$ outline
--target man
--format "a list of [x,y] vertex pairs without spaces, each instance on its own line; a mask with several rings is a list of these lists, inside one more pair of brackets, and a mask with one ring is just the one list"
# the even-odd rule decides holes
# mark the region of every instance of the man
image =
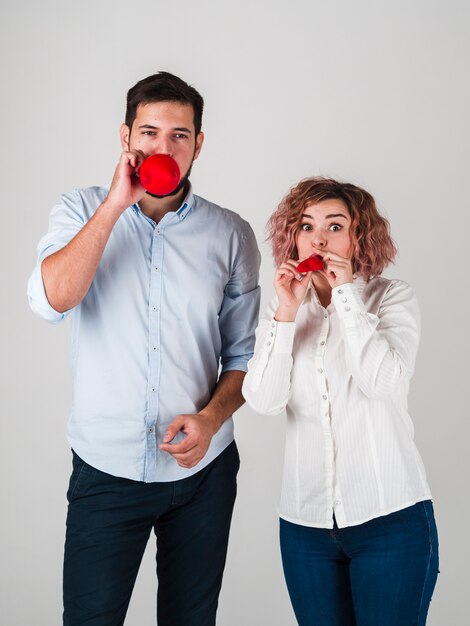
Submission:
[[[122,151],[110,188],[95,187],[66,193],[51,213],[49,233],[40,241],[38,263],[29,281],[28,294],[32,310],[54,324],[71,314],[74,399],[67,432],[73,452],[73,469],[67,496],[69,501],[64,562],[64,625],[115,626],[123,623],[139,566],[152,527],[157,537],[158,626],[213,626],[226,554],[239,460],[233,436],[232,413],[242,405],[241,385],[252,350],[259,303],[259,253],[251,227],[240,217],[193,194],[189,181],[192,163],[199,155],[204,139],[201,129],[203,99],[195,89],[169,73],[161,72],[137,83],[128,93],[126,119],[120,130]],[[173,156],[183,174],[177,190],[162,198],[145,192],[137,173],[145,157],[161,153]]]

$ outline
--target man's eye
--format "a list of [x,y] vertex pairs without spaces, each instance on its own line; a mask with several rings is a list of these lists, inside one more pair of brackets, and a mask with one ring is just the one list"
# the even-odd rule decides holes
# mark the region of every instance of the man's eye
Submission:
[[186,139],[187,137],[187,135],[179,133],[175,135],[175,138],[180,139]]
[[338,224],[333,224],[330,226],[330,230],[334,232],[341,230],[341,226]]
[[155,131],[147,130],[143,131],[143,135],[154,136],[156,135]]

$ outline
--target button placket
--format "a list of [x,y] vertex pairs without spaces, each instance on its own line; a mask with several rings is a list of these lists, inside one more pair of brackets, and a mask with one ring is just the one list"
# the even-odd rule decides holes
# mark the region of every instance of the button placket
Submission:
[[331,507],[335,515],[338,525],[345,525],[346,521],[344,507],[344,502],[340,486],[335,479],[334,490],[333,488]]
[[[329,328],[329,314],[324,310],[319,343],[320,349],[318,352],[316,361],[318,377],[318,384],[322,397],[323,402],[327,401],[328,397],[327,393],[326,378],[324,371],[324,360],[326,340]],[[329,411],[325,414],[328,415]]]
[[335,448],[334,439],[331,422],[328,387],[324,364],[327,338],[329,330],[329,316],[326,309],[323,314],[323,320],[319,342],[318,357],[316,362],[319,382],[319,390],[321,397],[322,420],[326,461],[326,469],[325,486],[327,494],[328,502],[333,502],[333,483],[335,472],[334,463],[334,452]]
[[156,426],[158,420],[160,365],[160,314],[163,276],[162,274],[164,230],[161,226],[155,229],[153,233],[151,253],[151,261],[149,311],[149,335],[148,339],[149,365],[148,371],[149,391],[147,406],[146,425],[147,435],[146,458],[145,468],[147,478],[154,476],[156,471],[156,462],[157,448],[155,440]]

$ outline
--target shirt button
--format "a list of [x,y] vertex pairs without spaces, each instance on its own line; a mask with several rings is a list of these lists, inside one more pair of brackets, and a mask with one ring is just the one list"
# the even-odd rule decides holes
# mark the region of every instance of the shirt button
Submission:
[[322,396],[323,400],[327,400],[327,395],[323,394]]
[[324,315],[324,319],[327,319],[328,318],[328,314],[325,313]]
[[153,428],[151,427],[148,428],[148,433],[152,433],[153,432]]
[[158,311],[158,307],[154,305],[152,308],[153,308],[153,311]]
[[159,267],[158,269],[158,266],[155,266],[154,269],[156,271],[158,271]]
[[321,346],[325,345],[325,341],[321,341],[320,344]]
[[269,347],[271,345],[271,341],[268,341],[267,344]]
[[338,293],[341,294],[343,293],[343,289],[338,289]]
[[273,337],[274,335],[274,333],[272,332],[270,332],[270,336]]
[[349,312],[351,310],[349,306],[346,306],[345,309],[345,311]]
[[342,301],[344,303],[346,303],[347,302],[347,298],[343,298]]
[[323,369],[321,368],[319,368],[318,371],[319,373],[323,373]]
[[155,392],[156,390],[155,386],[154,388],[153,386],[151,389],[152,392]]
[[153,351],[157,351],[158,349],[158,347],[157,346],[153,346]]
[[335,506],[337,506],[341,505],[341,501],[337,500],[334,501]]

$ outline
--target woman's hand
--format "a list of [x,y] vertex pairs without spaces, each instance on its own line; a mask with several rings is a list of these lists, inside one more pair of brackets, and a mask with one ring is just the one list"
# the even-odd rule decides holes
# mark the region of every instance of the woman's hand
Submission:
[[322,255],[323,257],[324,269],[319,271],[318,273],[324,276],[332,289],[346,283],[353,283],[353,272],[351,259],[345,258],[330,252],[326,252]]
[[275,315],[276,321],[290,322],[295,321],[298,309],[303,300],[309,284],[312,273],[300,274],[297,270],[298,261],[290,259],[281,265],[276,271],[274,281],[274,285],[279,301],[279,305]]

